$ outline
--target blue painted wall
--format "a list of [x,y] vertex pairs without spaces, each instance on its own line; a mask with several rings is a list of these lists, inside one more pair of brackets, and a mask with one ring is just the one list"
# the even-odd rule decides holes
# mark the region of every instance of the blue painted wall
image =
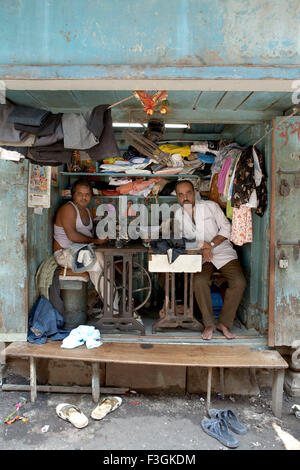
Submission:
[[51,64],[69,65],[74,64],[131,65],[142,66],[147,64],[156,65],[180,66],[269,65],[291,65],[300,63],[300,5],[298,0],[251,0],[161,0],[129,0],[46,0],[12,0],[0,2],[1,27],[0,32],[0,64],[46,65]]

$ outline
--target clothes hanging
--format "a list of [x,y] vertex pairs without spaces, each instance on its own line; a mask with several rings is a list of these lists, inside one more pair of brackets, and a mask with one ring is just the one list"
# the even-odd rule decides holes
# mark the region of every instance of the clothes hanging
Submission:
[[111,110],[107,108],[110,105],[99,105],[93,109],[89,119],[87,122],[87,128],[99,139],[99,143],[93,147],[87,150],[87,152],[91,159],[95,161],[100,161],[106,158],[117,156],[120,156],[120,151],[117,144],[114,134],[112,123]]
[[8,117],[8,122],[15,123],[19,123],[32,126],[41,126],[46,120],[49,117],[50,113],[48,110],[41,109],[28,106],[20,105],[16,105]]

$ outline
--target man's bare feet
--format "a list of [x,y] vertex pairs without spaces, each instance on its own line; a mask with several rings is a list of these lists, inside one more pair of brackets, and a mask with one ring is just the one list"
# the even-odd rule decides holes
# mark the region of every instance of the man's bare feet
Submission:
[[229,329],[226,326],[219,322],[216,326],[217,330],[221,331],[227,339],[234,339],[237,337],[232,333],[231,333]]
[[214,326],[208,326],[210,327],[206,327],[203,332],[201,336],[203,340],[208,340],[212,339],[214,328]]

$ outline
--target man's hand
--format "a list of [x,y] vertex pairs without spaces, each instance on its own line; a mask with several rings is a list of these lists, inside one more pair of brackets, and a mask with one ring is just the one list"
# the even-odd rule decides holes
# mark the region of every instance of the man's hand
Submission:
[[208,247],[203,248],[203,257],[205,261],[210,262],[213,258],[212,249],[210,246]]
[[98,239],[100,238],[93,239],[93,243],[97,245],[101,245],[107,243],[109,239],[109,237],[104,238],[106,239]]

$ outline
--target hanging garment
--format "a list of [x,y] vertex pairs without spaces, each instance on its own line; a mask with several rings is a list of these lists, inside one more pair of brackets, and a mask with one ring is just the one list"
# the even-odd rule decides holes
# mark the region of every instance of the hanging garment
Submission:
[[[267,177],[265,167],[264,159],[262,155],[257,148],[253,147],[253,153],[255,165],[257,165],[257,159],[258,161],[259,167],[257,175],[258,179],[256,180],[259,184],[256,188],[257,199],[258,201],[257,208],[255,212],[260,217],[264,215],[265,210],[267,206],[267,198],[268,200],[267,191]],[[261,178],[259,183],[259,175],[261,172]]]
[[71,163],[72,159],[73,153],[71,149],[65,149],[62,141],[60,141],[48,146],[35,147],[31,147],[28,156],[33,162],[39,165],[55,166],[59,165],[63,163]]
[[238,152],[244,149],[240,145],[234,142],[235,143],[230,144],[226,146],[221,150],[219,152],[216,156],[214,162],[211,167],[211,172],[212,174],[216,173],[220,173],[221,170],[224,162],[227,157],[234,158],[235,158]]
[[222,194],[224,190],[225,185],[226,177],[230,168],[232,162],[231,158],[226,158],[224,162],[220,173],[219,173],[217,185],[219,194]]
[[47,110],[37,108],[29,107],[31,106],[16,105],[8,117],[8,122],[15,123],[19,123],[32,126],[40,126],[44,123],[51,113]]
[[216,172],[214,175],[213,173],[211,180],[211,184],[209,192],[209,200],[213,201],[217,203],[222,207],[225,208],[226,206],[226,202],[222,200],[221,196],[219,193],[217,184],[219,175]]
[[16,146],[21,145],[22,141],[24,141],[28,134],[21,131],[15,129],[14,123],[8,121],[8,118],[12,111],[13,111],[14,107],[13,105],[5,104],[0,104],[0,141],[1,141],[0,145],[12,145]]
[[69,149],[82,150],[88,149],[94,146],[99,143],[99,139],[87,128],[87,122],[89,119],[92,111],[86,111],[88,112],[77,114],[79,113],[64,113],[62,117],[62,124],[64,143],[64,147]]
[[36,136],[35,143],[34,141],[33,147],[39,147],[48,146],[53,144],[59,141],[63,140],[63,130],[62,125],[63,124],[59,123],[54,132],[50,134],[43,136]]
[[252,243],[252,217],[251,208],[243,205],[238,208],[233,208],[232,224],[232,228],[230,240],[236,245],[241,246],[247,243]]
[[95,161],[100,161],[106,158],[120,156],[120,151],[117,144],[112,126],[111,109],[107,109],[109,105],[99,105],[93,109],[89,119],[87,122],[87,128],[99,139],[99,143],[93,147],[86,150],[91,159]]
[[239,159],[237,165],[233,182],[231,202],[232,207],[238,208],[242,205],[248,202],[252,192],[256,187],[254,177],[254,163],[253,156],[252,147],[248,147],[247,149],[243,150]]
[[15,123],[14,125],[15,129],[28,133],[32,133],[38,137],[42,137],[51,135],[55,133],[56,129],[61,123],[62,113],[55,114],[49,113],[48,117],[44,120],[40,126],[32,125],[28,125],[20,123]]

